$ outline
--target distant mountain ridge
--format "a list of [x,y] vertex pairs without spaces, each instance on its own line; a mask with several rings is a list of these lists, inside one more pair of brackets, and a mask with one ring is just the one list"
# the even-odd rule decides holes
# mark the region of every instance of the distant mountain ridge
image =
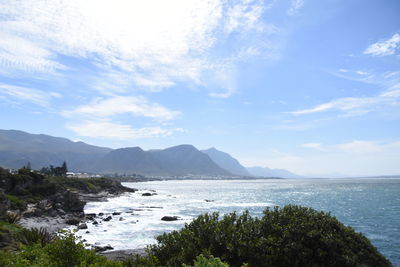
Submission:
[[282,169],[272,169],[265,167],[261,167],[255,166],[257,167],[248,167],[247,169],[251,175],[258,177],[271,177],[290,178],[305,178],[302,176],[298,175],[286,170]]
[[146,175],[173,176],[198,175],[212,175],[231,176],[231,173],[223,169],[214,162],[206,155],[198,150],[193,145],[180,145],[161,150],[154,150],[144,151],[139,147],[115,149],[108,154],[93,165],[92,172],[103,173],[125,173],[130,174],[134,173]]
[[247,168],[241,165],[239,161],[227,153],[212,148],[201,151],[191,145],[180,145],[164,149],[157,149],[145,151],[139,147],[133,147],[114,149],[90,145],[83,142],[74,142],[66,138],[56,137],[43,134],[33,134],[16,130],[0,130],[0,166],[17,169],[30,162],[33,169],[38,169],[52,165],[59,166],[63,161],[67,162],[70,171],[106,174],[138,174],[150,176],[184,176],[189,175],[202,176],[249,177],[253,176],[264,177],[301,178],[301,177],[286,170],[257,167]]
[[231,173],[236,175],[247,176],[251,176],[251,175],[246,168],[239,163],[239,161],[227,153],[218,150],[214,148],[210,148],[206,150],[202,150],[200,151],[206,154],[216,163],[222,168],[227,170]]
[[52,165],[59,165],[65,160],[68,164],[69,170],[74,171],[98,173],[140,174],[145,175],[173,176],[196,175],[219,176],[232,176],[232,173],[222,168],[212,161],[209,156],[201,152],[192,145],[181,145],[161,150],[153,150],[145,151],[138,147],[113,149],[89,145],[82,142],[74,142],[68,139],[40,134],[32,134],[21,131],[13,130],[0,130],[0,165],[9,168],[19,168],[30,162],[33,169],[38,169]]
[[68,139],[41,134],[32,134],[16,130],[0,130],[0,165],[12,168],[18,168],[30,162],[33,169],[39,169],[42,167],[52,165],[60,165],[65,159],[68,163],[70,170],[86,170],[95,161],[99,159],[111,151],[113,149],[89,145],[82,142],[74,142]]

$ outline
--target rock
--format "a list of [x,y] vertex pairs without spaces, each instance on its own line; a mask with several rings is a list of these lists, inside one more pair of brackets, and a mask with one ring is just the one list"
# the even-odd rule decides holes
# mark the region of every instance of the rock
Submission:
[[86,231],[87,234],[91,233],[89,232],[91,231]]
[[95,219],[94,222],[91,224],[95,225],[98,225],[98,223]]
[[78,225],[78,229],[88,229],[88,227],[86,223],[81,223],[83,224]]
[[119,221],[124,221],[124,219],[125,218],[121,217],[120,216]]
[[110,221],[112,218],[112,216],[108,216],[107,218],[103,219],[103,221]]
[[111,214],[115,216],[116,215],[120,215],[122,213],[120,212],[114,212]]
[[80,222],[80,220],[76,218],[70,218],[66,220],[65,223],[69,225],[78,225]]
[[37,204],[37,208],[43,210],[45,210],[46,211],[51,209],[53,205],[52,204],[48,199],[46,199],[39,201],[39,203]]
[[95,220],[94,217],[90,216],[86,216],[86,219],[90,221],[94,221]]
[[105,214],[101,212],[101,213],[98,214],[98,216],[103,216]]
[[88,213],[84,215],[87,217],[92,217],[92,218],[96,217],[96,213]]
[[161,220],[166,221],[175,221],[179,219],[179,217],[177,216],[165,216],[161,218]]
[[52,209],[54,210],[50,210],[48,213],[48,215],[52,217],[55,217],[59,214],[56,210]]
[[114,248],[109,245],[105,246],[102,246],[104,247],[98,246],[94,246],[94,250],[97,252],[102,252],[108,250],[113,250]]
[[214,202],[214,200],[211,200],[205,199],[206,202]]
[[154,194],[150,193],[143,193],[142,196],[152,196]]
[[62,206],[65,212],[83,212],[83,209],[86,203],[86,202],[79,199],[79,194],[75,193],[68,190],[66,191],[57,193],[50,198],[53,200],[53,203],[61,203]]
[[59,209],[58,212],[59,215],[62,216],[66,214],[66,213],[63,209]]

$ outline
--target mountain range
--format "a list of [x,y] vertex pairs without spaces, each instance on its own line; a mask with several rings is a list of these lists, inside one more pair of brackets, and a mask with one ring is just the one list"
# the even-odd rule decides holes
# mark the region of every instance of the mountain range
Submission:
[[246,169],[234,158],[228,154],[213,148],[201,151],[191,145],[180,145],[164,149],[158,149],[145,151],[139,147],[133,147],[114,149],[90,145],[82,142],[74,142],[68,139],[41,134],[32,134],[16,130],[0,130],[0,166],[11,168],[20,168],[29,162],[34,170],[52,165],[59,166],[63,161],[67,162],[70,171],[106,174],[138,174],[150,176],[183,176],[188,175],[221,176],[228,177],[237,176],[248,177],[252,176],[297,178],[300,177],[285,170],[274,170],[259,167]]
[[252,176],[261,177],[273,177],[292,178],[304,178],[304,177],[293,173],[284,169],[272,169],[265,167],[261,167],[255,166],[257,167],[248,167],[247,169]]

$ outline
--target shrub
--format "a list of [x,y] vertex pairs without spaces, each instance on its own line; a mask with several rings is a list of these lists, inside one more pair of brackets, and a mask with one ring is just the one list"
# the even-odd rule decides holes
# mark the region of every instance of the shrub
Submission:
[[94,267],[98,266],[107,267],[122,267],[123,263],[110,261],[102,256],[96,255],[94,251],[86,249],[82,241],[76,238],[72,232],[65,231],[56,239],[43,247],[38,243],[32,245],[24,246],[16,253],[0,251],[0,266],[39,266],[63,267],[82,266],[89,266]]
[[329,214],[302,207],[289,205],[282,208],[266,209],[262,218],[253,218],[246,212],[239,216],[235,213],[227,214],[220,220],[218,213],[201,215],[179,231],[175,231],[157,237],[158,244],[149,247],[150,253],[158,258],[161,264],[167,266],[179,266],[192,263],[196,256],[200,254],[215,256],[234,267],[246,263],[250,266],[391,266],[390,262],[378,252],[368,239],[361,234],[357,233],[350,227],[345,226]]
[[41,247],[43,247],[50,243],[54,240],[56,236],[55,235],[48,232],[47,229],[43,228],[37,229],[39,228],[33,228],[29,229],[23,228],[17,237],[18,241],[26,245],[30,245],[37,244],[41,245]]
[[22,199],[17,196],[9,194],[5,194],[6,198],[10,201],[10,207],[11,209],[20,210],[25,210],[26,206],[26,202]]
[[5,221],[11,224],[16,224],[19,220],[20,222],[21,217],[18,213],[10,211],[7,211],[5,215]]
[[202,254],[198,256],[197,256],[195,260],[194,259],[194,264],[193,266],[189,266],[184,264],[183,265],[182,267],[229,267],[229,265],[225,263],[222,262],[219,258],[215,258],[212,256],[211,256],[208,258],[204,256]]

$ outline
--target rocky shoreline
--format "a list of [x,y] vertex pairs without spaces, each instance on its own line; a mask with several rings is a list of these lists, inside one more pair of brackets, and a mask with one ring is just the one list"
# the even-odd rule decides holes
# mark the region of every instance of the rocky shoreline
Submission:
[[50,199],[45,199],[35,204],[28,204],[26,210],[21,214],[21,218],[19,222],[20,225],[26,228],[44,228],[51,233],[55,233],[60,230],[68,227],[72,225],[79,225],[91,218],[84,214],[84,210],[83,209],[87,202],[102,201],[106,201],[108,198],[120,196],[123,193],[115,194],[111,194],[104,191],[97,194],[87,194],[67,191],[67,197],[65,198],[54,197]]

